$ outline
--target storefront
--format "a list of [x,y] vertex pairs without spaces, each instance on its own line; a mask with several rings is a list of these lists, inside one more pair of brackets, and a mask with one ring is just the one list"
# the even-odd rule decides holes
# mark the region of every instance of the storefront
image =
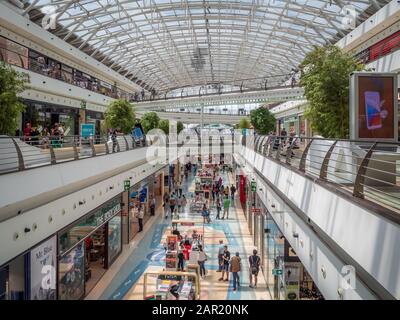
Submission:
[[40,243],[28,251],[20,255],[0,268],[0,300],[55,300],[57,296],[56,293],[56,273],[57,251],[57,237],[54,235]]
[[22,100],[26,107],[26,108],[22,115],[22,121],[20,129],[22,132],[27,123],[31,123],[32,128],[46,128],[50,131],[55,124],[64,124],[65,132],[64,130],[64,135],[79,135],[79,109],[77,108],[68,107],[29,100]]
[[101,120],[105,119],[103,113],[89,110],[85,110],[85,114],[86,122],[84,123],[90,124],[94,124],[95,130],[95,135],[100,135],[101,124]]
[[302,264],[296,253],[284,236],[268,212],[265,214],[265,229],[266,235],[264,241],[265,250],[264,263],[264,276],[267,282],[267,286],[272,296],[276,300],[321,300],[323,297],[310,276]]
[[276,270],[283,270],[284,262],[284,237],[268,211],[266,211],[265,220],[265,232],[264,245],[265,249],[264,264],[264,276],[267,282],[268,289],[274,300],[285,300],[284,289],[284,285],[283,276],[279,274]]
[[122,226],[121,211],[121,196],[119,195],[58,233],[58,253],[59,257],[58,268],[58,299],[63,300],[76,300],[84,298],[96,284],[122,251],[122,234],[121,230]]
[[147,178],[131,187],[129,193],[129,241],[132,241],[133,239],[139,231],[139,227],[138,220],[136,216],[134,216],[134,211],[132,210],[133,206],[137,206],[139,205],[144,212],[143,219],[143,226],[148,221],[150,217],[149,202],[149,178]]

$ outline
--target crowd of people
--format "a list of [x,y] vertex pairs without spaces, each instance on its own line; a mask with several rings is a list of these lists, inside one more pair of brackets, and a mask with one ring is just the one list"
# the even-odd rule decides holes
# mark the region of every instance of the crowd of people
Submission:
[[55,148],[62,147],[64,138],[65,130],[65,123],[54,123],[50,128],[44,127],[40,125],[36,126],[32,126],[30,122],[27,122],[21,134],[19,129],[16,133],[17,136],[22,136],[23,141],[31,145],[35,146],[39,146],[43,148],[49,148],[50,145]]
[[[213,182],[210,192],[212,197],[203,204],[201,212],[204,223],[211,223],[210,214],[210,206],[214,205],[216,209],[216,215],[215,219],[229,219],[229,210],[235,198],[236,188],[233,184],[229,185],[224,183],[220,174],[223,170],[224,165],[220,166],[214,166],[212,170]],[[177,232],[179,242],[177,253],[178,263],[177,267],[178,271],[185,271],[185,262],[190,260],[190,252],[196,252],[196,259],[199,266],[200,275],[203,279],[207,276],[206,262],[209,258],[205,251],[202,236],[194,229],[190,239],[187,234],[183,235]],[[184,211],[188,201],[182,186],[185,178],[187,179],[189,175],[195,173],[194,166],[190,162],[181,167],[181,175],[179,175],[178,181],[174,181],[171,193],[165,193],[163,198],[164,216],[166,219]],[[224,244],[221,239],[218,251],[218,268],[217,272],[221,272],[221,276],[218,281],[229,281],[230,273],[233,279],[233,290],[237,291],[240,286],[241,273],[243,269],[242,264],[242,259],[237,251],[233,256],[228,249],[228,245]],[[252,289],[257,287],[257,281],[261,260],[255,249],[252,255],[248,256],[249,272],[249,285]],[[168,247],[164,244],[166,251]]]

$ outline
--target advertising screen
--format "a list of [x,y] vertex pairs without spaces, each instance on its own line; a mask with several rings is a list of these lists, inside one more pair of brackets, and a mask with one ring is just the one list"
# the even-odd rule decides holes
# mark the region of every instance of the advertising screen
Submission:
[[56,300],[56,284],[55,286],[56,276],[55,272],[57,257],[57,242],[56,235],[33,249],[30,253],[30,284],[31,288],[30,297],[31,300]]
[[393,77],[387,76],[358,76],[358,138],[365,139],[395,139],[395,128],[394,121],[396,113],[395,107],[394,86],[394,81]]

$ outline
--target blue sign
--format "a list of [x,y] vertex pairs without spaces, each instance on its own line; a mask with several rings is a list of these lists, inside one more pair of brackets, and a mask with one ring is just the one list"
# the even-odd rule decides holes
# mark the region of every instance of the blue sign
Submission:
[[94,124],[81,124],[81,136],[84,137],[93,137],[95,134],[95,128]]
[[135,129],[134,127],[133,133],[132,133],[135,140],[141,140],[143,138],[143,134],[142,130],[138,127],[136,127]]

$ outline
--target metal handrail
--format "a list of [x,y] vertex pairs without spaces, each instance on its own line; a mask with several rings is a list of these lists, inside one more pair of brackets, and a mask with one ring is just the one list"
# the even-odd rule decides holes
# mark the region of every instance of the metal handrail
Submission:
[[152,141],[148,138],[145,140],[137,141],[130,135],[124,135],[120,134],[114,139],[109,135],[105,136],[97,135],[88,137],[75,135],[67,136],[22,136],[18,137],[6,136],[0,136],[0,175],[8,173],[61,163],[68,161],[74,161],[90,157],[95,157],[112,153],[127,151],[140,147],[151,145]]
[[273,135],[259,136],[248,136],[242,144],[264,156],[300,171],[307,175],[324,183],[329,183],[338,187],[358,198],[369,200],[396,212],[400,213],[400,142],[381,142],[373,140],[333,139],[318,137],[288,136],[279,136]]

